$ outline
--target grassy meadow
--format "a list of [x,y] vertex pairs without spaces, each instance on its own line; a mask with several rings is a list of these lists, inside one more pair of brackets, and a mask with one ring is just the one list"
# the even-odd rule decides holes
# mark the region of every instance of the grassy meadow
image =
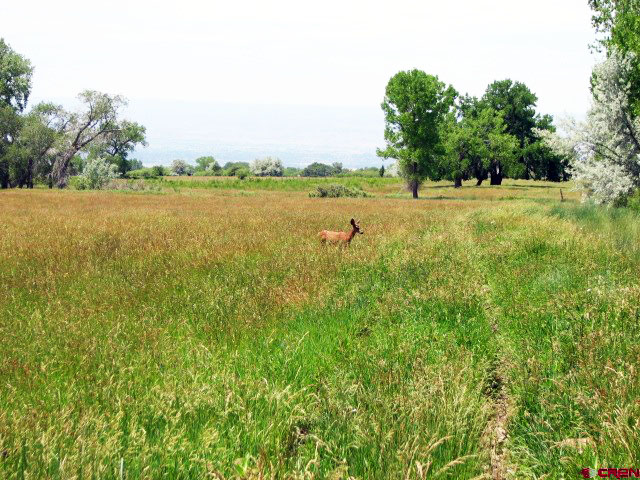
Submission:
[[[329,179],[372,192],[372,198],[318,199],[307,196],[318,179],[163,179],[160,192],[8,190],[0,194],[0,479],[103,479],[274,478],[383,479],[578,478],[583,467],[640,467],[640,218],[633,211],[583,206],[569,184],[509,180],[499,187],[467,185],[457,190],[445,183],[426,185],[415,202],[395,179]],[[320,246],[317,235],[322,229],[347,230],[350,217],[359,219],[364,230],[348,249]]]

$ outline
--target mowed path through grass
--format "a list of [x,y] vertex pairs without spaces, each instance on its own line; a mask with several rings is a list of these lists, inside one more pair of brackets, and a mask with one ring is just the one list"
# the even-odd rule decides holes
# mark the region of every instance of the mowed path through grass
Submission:
[[[518,478],[571,478],[590,465],[629,467],[640,458],[638,382],[638,219],[631,213],[614,214],[557,201],[557,189],[528,182],[518,188],[526,198],[501,198],[500,188],[441,189],[440,200],[414,201],[402,198],[312,199],[299,192],[186,190],[168,194],[0,191],[0,476],[11,478],[257,478],[491,478],[492,421],[498,387],[510,398],[503,468]],[[316,234],[323,229],[346,229],[352,215],[359,219],[366,234],[356,237],[350,249],[321,248]]]

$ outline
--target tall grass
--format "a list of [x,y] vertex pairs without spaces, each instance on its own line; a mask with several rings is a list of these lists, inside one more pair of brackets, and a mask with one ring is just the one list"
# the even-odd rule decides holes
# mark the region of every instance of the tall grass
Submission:
[[[312,199],[305,192],[253,191],[251,195],[194,189],[160,195],[126,195],[103,192],[10,191],[0,193],[0,259],[0,477],[7,478],[475,478],[488,477],[496,367],[505,373],[504,392],[510,399],[506,461],[515,478],[573,478],[582,467],[633,467],[640,453],[638,358],[639,285],[635,218],[628,213],[587,212],[571,202],[559,205],[554,188],[528,182],[489,188],[441,189],[454,199],[417,202],[400,198]],[[358,217],[366,233],[355,238],[350,249],[320,247],[317,231],[347,229],[350,217]],[[508,189],[524,197],[498,203]]]

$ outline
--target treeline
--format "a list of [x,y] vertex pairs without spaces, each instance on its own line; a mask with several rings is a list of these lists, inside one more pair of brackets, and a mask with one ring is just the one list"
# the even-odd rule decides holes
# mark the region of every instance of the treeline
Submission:
[[195,159],[195,165],[181,159],[174,160],[169,167],[157,166],[130,171],[126,173],[125,178],[155,178],[161,176],[175,175],[180,176],[226,176],[244,178],[248,176],[267,177],[335,177],[349,176],[364,177],[380,177],[385,176],[385,168],[369,167],[357,169],[347,169],[339,162],[332,163],[331,165],[315,162],[303,168],[285,167],[280,159],[276,157],[267,157],[256,159],[252,162],[228,162],[221,166],[214,156],[203,156]]
[[569,157],[556,153],[542,141],[539,131],[555,131],[551,115],[539,115],[535,110],[537,97],[525,84],[508,80],[497,81],[488,86],[482,97],[460,96],[454,88],[443,83],[437,77],[418,70],[398,72],[388,83],[382,107],[385,117],[385,133],[386,148],[377,150],[380,157],[396,159],[399,174],[405,178],[416,199],[419,186],[425,179],[438,180],[447,179],[453,181],[456,187],[460,187],[463,180],[476,179],[477,186],[489,178],[492,185],[500,185],[504,177],[556,181],[568,180],[569,174]]
[[33,68],[29,60],[12,50],[4,40],[0,38],[0,188],[23,187],[32,188],[37,180],[62,188],[68,184],[69,177],[84,170],[86,164],[91,164],[91,172],[105,172],[109,177],[142,167],[141,162],[128,157],[138,144],[146,145],[145,128],[137,123],[119,118],[120,112],[127,102],[124,98],[89,90],[83,92],[78,96],[84,108],[76,112],[67,111],[62,106],[45,102],[37,104],[27,112],[26,108],[31,91]]

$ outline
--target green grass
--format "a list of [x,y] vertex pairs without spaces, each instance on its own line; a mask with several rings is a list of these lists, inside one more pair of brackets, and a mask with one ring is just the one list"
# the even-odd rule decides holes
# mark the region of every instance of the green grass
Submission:
[[[161,195],[116,195],[109,192],[1,191],[0,282],[0,418],[0,477],[5,478],[355,478],[491,478],[491,425],[498,394],[509,401],[504,465],[514,478],[577,478],[582,467],[636,467],[640,458],[640,383],[639,379],[640,287],[636,213],[557,202],[554,189],[528,182],[521,189],[528,197],[495,202],[517,187],[446,190],[447,199],[416,201],[401,198],[309,199],[306,188],[290,192],[252,190],[250,195],[192,189]],[[320,247],[316,234],[324,228],[347,229],[350,216],[358,217],[365,231],[346,249]]]

